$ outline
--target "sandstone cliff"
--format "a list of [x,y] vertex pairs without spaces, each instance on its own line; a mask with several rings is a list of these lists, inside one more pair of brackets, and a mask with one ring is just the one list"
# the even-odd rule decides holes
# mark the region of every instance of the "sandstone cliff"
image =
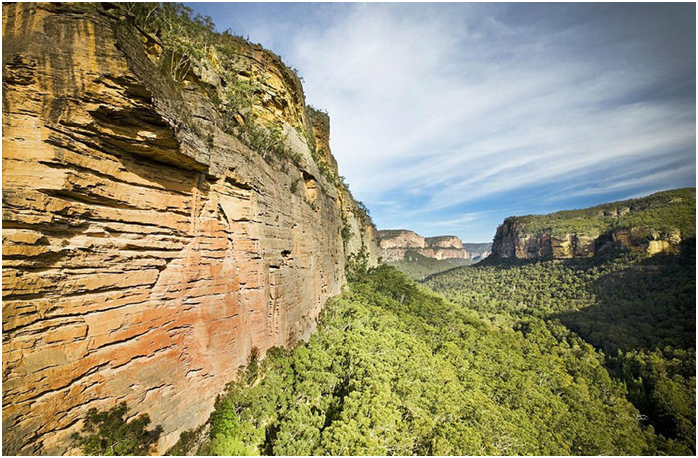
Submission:
[[[164,430],[156,449],[162,453],[185,431],[206,421],[216,398],[255,346],[263,352],[273,346],[290,345],[309,336],[325,300],[342,289],[346,256],[365,247],[375,264],[378,254],[375,229],[337,178],[337,165],[329,150],[329,118],[306,107],[299,79],[273,53],[233,38],[226,54],[212,46],[201,60],[174,65],[183,57],[140,28],[120,7],[22,3],[3,5],[3,450],[5,454],[63,454],[89,408],[105,409],[126,400],[133,414],[146,413]],[[255,92],[248,106],[233,106],[229,73]]]
[[491,242],[487,243],[464,243],[463,245],[467,252],[473,262],[478,262],[486,258],[491,254],[492,244]]
[[582,257],[592,257],[598,254],[617,250],[624,251],[639,251],[653,254],[678,251],[682,240],[695,238],[695,188],[660,192],[643,198],[605,204],[587,209],[560,212],[548,215],[516,217],[507,218],[498,228],[493,243],[492,251],[495,256],[501,258],[532,259],[558,259]]
[[407,253],[414,252],[426,257],[440,260],[449,259],[469,259],[471,258],[467,250],[465,249],[461,239],[455,236],[441,236],[425,238],[412,231],[406,230],[379,230],[378,234],[382,259],[387,262],[401,261],[405,259]]

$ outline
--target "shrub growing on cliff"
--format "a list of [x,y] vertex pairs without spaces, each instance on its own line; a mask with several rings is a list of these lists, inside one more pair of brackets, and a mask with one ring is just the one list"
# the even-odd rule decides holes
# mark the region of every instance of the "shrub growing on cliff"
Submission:
[[346,269],[346,276],[348,281],[357,281],[364,277],[369,272],[368,265],[369,256],[365,246],[363,246],[358,252],[350,254],[347,258]]
[[151,454],[151,448],[157,441],[162,432],[162,428],[158,426],[152,431],[145,430],[150,423],[150,417],[146,414],[142,414],[128,423],[124,418],[128,410],[127,403],[123,402],[107,411],[101,412],[94,408],[90,409],[85,417],[82,434],[74,433],[71,437],[85,455],[97,455],[120,456],[137,455],[142,456]]
[[[298,166],[301,158],[288,149],[285,136],[277,127],[261,121],[254,116],[254,106],[259,89],[260,81],[249,78],[239,79],[239,75],[244,69],[238,62],[241,47],[250,46],[260,50],[262,46],[249,44],[242,38],[228,31],[218,34],[210,17],[197,14],[190,8],[178,3],[126,2],[118,6],[129,15],[138,27],[158,37],[162,48],[158,64],[176,83],[182,83],[196,68],[214,72],[222,79],[221,88],[206,85],[212,102],[219,113],[222,130],[236,136],[249,147],[258,153],[268,162],[282,158],[289,159]],[[284,68],[280,58],[269,51],[264,51],[278,60],[279,65]]]
[[344,242],[345,246],[346,246],[351,239],[353,235],[350,225],[346,219],[344,219],[344,223],[341,232],[341,236]]

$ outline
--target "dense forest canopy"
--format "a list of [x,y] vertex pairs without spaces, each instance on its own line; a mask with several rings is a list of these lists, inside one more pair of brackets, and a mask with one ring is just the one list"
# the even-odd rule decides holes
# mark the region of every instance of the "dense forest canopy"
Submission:
[[[208,437],[198,453],[225,454],[394,454],[413,455],[624,454],[691,453],[690,444],[681,437],[675,440],[657,434],[641,413],[627,399],[624,383],[610,371],[603,354],[557,320],[545,320],[533,314],[492,313],[486,306],[466,307],[467,301],[450,302],[418,285],[392,267],[383,265],[355,278],[348,292],[330,301],[323,312],[319,330],[307,343],[290,350],[272,350],[262,362],[254,359],[218,401]],[[462,278],[462,272],[474,272],[483,284],[496,285],[497,270],[465,267],[445,275],[451,278]],[[172,452],[183,453],[192,443],[180,442]],[[640,354],[635,353],[625,361],[646,362]],[[502,269],[506,276],[520,268]],[[487,293],[496,298],[498,285]]]
[[563,326],[594,346],[614,379],[621,381],[628,389],[627,397],[639,410],[645,424],[652,425],[661,438],[662,452],[673,454],[695,454],[695,334],[696,302],[695,239],[683,243],[680,255],[659,255],[652,257],[641,254],[626,254],[617,258],[535,262],[501,263],[458,269],[429,279],[426,284],[452,301],[473,310],[495,322],[506,323],[515,328],[534,321],[545,327]]

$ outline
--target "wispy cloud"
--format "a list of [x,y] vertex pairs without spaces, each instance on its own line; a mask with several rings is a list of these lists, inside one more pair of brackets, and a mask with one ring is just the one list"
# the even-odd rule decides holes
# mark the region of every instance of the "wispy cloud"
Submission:
[[466,239],[485,240],[493,235],[496,224],[515,206],[527,213],[554,208],[555,202],[573,206],[591,199],[619,198],[625,194],[695,184],[695,5],[505,4],[323,4],[291,8],[284,13],[252,16],[244,24],[268,46],[272,46],[304,76],[308,101],[329,111],[332,123],[331,144],[342,174],[346,176],[355,194],[371,208],[374,218],[382,227],[404,227],[433,231],[452,228]]

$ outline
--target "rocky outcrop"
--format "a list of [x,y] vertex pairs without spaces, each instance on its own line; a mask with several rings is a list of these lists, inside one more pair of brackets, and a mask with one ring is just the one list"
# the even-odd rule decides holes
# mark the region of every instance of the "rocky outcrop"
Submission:
[[463,250],[463,244],[459,237],[453,236],[438,236],[436,237],[429,237],[425,238],[426,245],[431,248],[435,249],[439,248],[446,249],[452,249]]
[[478,262],[486,258],[491,254],[492,245],[491,241],[487,243],[464,243],[463,245],[467,252],[473,262]]
[[512,219],[507,219],[497,230],[492,247],[492,253],[496,256],[502,258],[531,259],[565,259],[577,257],[590,257],[595,255],[596,238],[579,235],[575,233],[558,236],[552,236],[547,232],[535,235],[522,231],[518,222]]
[[308,107],[308,112],[314,138],[319,164],[327,166],[336,176],[338,173],[338,166],[337,162],[331,153],[329,141],[330,125],[330,120],[329,116],[326,112],[318,110],[312,107]]
[[599,246],[601,250],[611,247],[618,247],[624,249],[636,251],[642,251],[652,255],[664,252],[673,252],[679,249],[682,240],[681,233],[678,229],[672,230],[665,234],[653,228],[647,227],[637,227],[629,229],[614,229],[610,234],[612,244],[607,240],[604,245]]
[[408,252],[415,252],[424,256],[440,260],[449,259],[470,259],[470,255],[464,247],[461,239],[455,236],[441,236],[425,238],[412,231],[406,230],[379,230],[378,235],[380,242],[381,256],[384,261],[389,262],[403,261]]
[[[62,454],[69,450],[69,438],[90,408],[107,409],[124,400],[134,414],[145,413],[164,430],[156,450],[162,453],[178,439],[180,433],[206,421],[216,398],[256,346],[262,354],[271,347],[291,345],[312,334],[325,299],[341,291],[346,256],[365,247],[375,264],[379,249],[371,221],[357,216],[359,205],[317,164],[307,137],[297,131],[310,122],[299,81],[271,53],[241,44],[237,57],[249,77],[264,80],[256,109],[258,119],[280,126],[296,159],[264,157],[221,128],[221,113],[210,98],[216,72],[196,67],[178,83],[156,66],[159,43],[107,4],[91,12],[68,4],[3,4],[3,452],[7,454]],[[326,123],[312,122],[314,141],[325,146],[324,160],[337,173],[329,148],[329,118]],[[342,234],[348,233],[355,242],[346,244]]]
[[493,243],[492,251],[495,256],[501,258],[532,259],[564,259],[596,256],[600,254],[621,251],[643,252],[652,255],[660,253],[671,253],[679,251],[683,239],[695,238],[695,189],[686,188],[677,190],[665,191],[641,198],[606,204],[582,210],[564,211],[548,215],[513,217],[508,218],[498,227]]

